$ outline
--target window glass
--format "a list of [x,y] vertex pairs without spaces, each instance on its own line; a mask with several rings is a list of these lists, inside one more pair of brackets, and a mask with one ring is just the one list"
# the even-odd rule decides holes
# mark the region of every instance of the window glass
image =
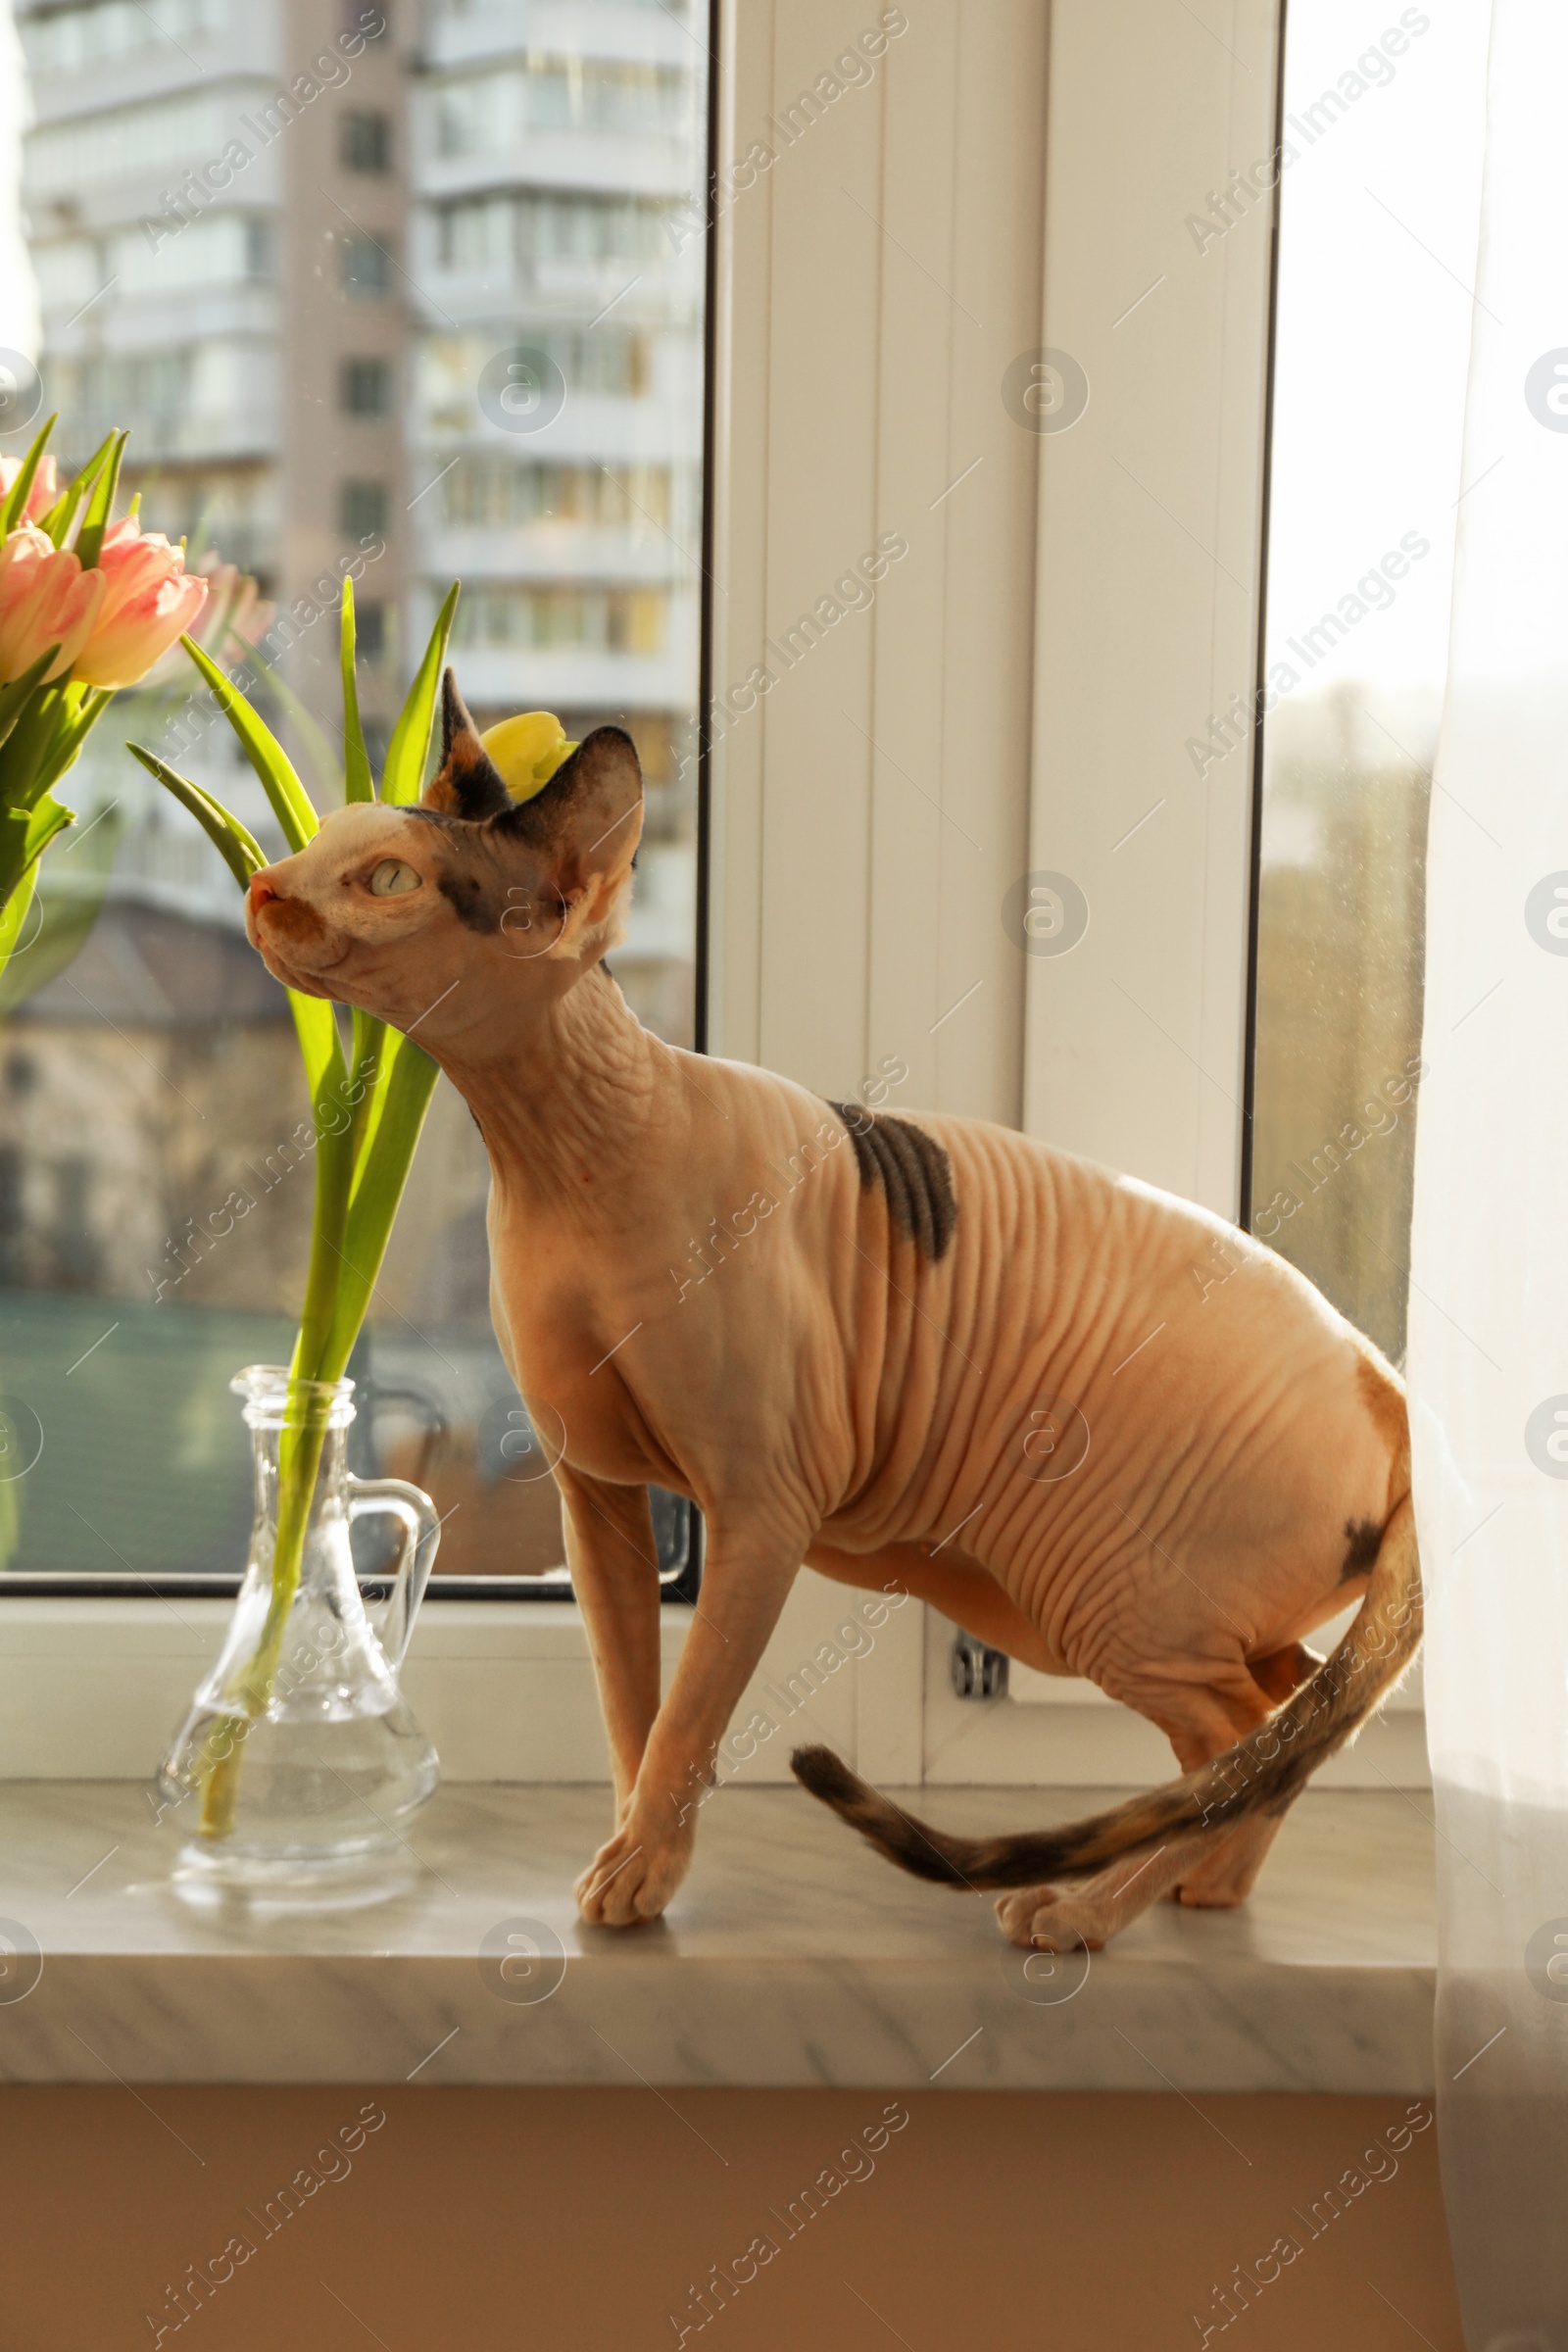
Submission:
[[[325,0],[301,12],[274,0],[15,0],[0,58],[0,348],[36,359],[61,459],[74,467],[115,424],[132,430],[122,481],[146,527],[188,539],[192,562],[252,572],[269,607],[252,619],[255,695],[322,808],[341,796],[336,604],[343,569],[354,569],[365,731],[378,759],[447,585],[464,580],[452,660],[481,728],[521,710],[552,709],[572,738],[613,718],[638,741],[650,794],[634,912],[613,970],[640,1018],[677,1044],[695,1038],[696,723],[700,639],[704,253],[688,222],[706,188],[707,18],[690,0],[584,0],[545,15],[498,0]],[[247,1442],[226,1381],[241,1365],[285,1357],[305,1276],[313,1166],[305,1091],[286,1003],[243,939],[238,890],[200,833],[122,750],[134,738],[229,803],[271,851],[283,845],[228,729],[177,651],[141,692],[122,696],[62,790],[81,821],[46,858],[38,918],[0,1000],[0,1574],[164,1580],[239,1570],[250,1510]],[[419,1478],[447,1518],[436,1575],[538,1577],[562,1560],[558,1501],[488,1328],[485,1156],[465,1106],[442,1082],[354,1371],[369,1403],[354,1433],[360,1465]],[[17,418],[0,455],[24,450],[34,420]]]
[[[1420,1095],[1425,824],[1443,692],[1477,228],[1488,10],[1484,0],[1393,12],[1379,0],[1323,0],[1288,14],[1266,635],[1250,1203],[1251,1229],[1293,1261],[1395,1358],[1403,1355],[1414,1130]],[[1214,713],[1197,756],[1209,790],[1245,789],[1254,745],[1247,710]],[[1219,234],[1244,234],[1252,216],[1237,194],[1214,214]]]
[[388,360],[381,358],[348,360],[344,364],[342,374],[342,407],[351,415],[381,417],[391,414],[391,366]]
[[356,172],[384,172],[390,169],[392,138],[391,120],[387,114],[349,110],[342,116],[339,151],[344,168]]

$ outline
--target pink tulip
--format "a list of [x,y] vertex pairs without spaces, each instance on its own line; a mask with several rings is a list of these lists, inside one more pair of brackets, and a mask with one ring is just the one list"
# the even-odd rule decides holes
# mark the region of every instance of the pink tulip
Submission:
[[209,597],[208,581],[184,570],[184,552],[159,533],[142,534],[134,517],[125,517],[105,533],[99,562],[106,588],[92,635],[73,665],[74,677],[96,687],[118,688],[138,682],[181,633],[188,630]]
[[[22,520],[36,521],[55,504],[59,496],[55,457],[46,453],[39,461]],[[18,477],[24,462],[20,457],[0,458],[0,502],[10,492]]]
[[[260,598],[255,580],[220,558],[216,551],[209,551],[198,567],[210,590],[208,602],[186,632],[214,659],[231,669],[265,634],[274,618],[274,607]],[[191,681],[190,663],[182,650],[172,646],[143,681],[157,686]]]
[[50,645],[58,642],[62,651],[47,674],[53,680],[68,675],[91,633],[105,599],[107,583],[99,570],[84,570],[74,553],[55,550],[46,534],[28,522],[18,527],[0,543],[0,682],[9,682],[26,671]]
[[216,660],[232,660],[261,641],[274,617],[274,607],[260,598],[255,579],[212,552],[204,558],[199,570],[211,590],[210,604],[191,632]]

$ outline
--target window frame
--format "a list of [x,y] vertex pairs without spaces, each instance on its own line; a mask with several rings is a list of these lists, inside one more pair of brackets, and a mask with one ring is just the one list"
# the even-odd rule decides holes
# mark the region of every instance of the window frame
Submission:
[[[756,134],[843,44],[825,0],[711,0],[710,151],[699,816],[698,1046],[844,1097],[890,1052],[911,1067],[895,1101],[1002,1119],[1236,1215],[1243,1208],[1254,919],[1256,773],[1222,807],[1183,774],[1185,734],[1258,680],[1262,620],[1272,236],[1183,253],[1184,214],[1274,139],[1283,0],[1228,0],[1223,40],[1178,10],[1155,25],[1128,0],[1004,0],[959,26],[957,0],[885,39],[868,86],[855,85],[765,172],[743,176]],[[946,1693],[951,1626],[911,1603],[802,1713],[801,1725],[882,1782],[1147,1782],[1149,1728],[1071,1684],[1054,1704],[964,1706]],[[439,1596],[426,1602],[408,1679],[417,1708],[425,1660],[443,1658],[452,1777],[589,1778],[576,1710],[591,1707],[581,1616],[564,1601],[511,1614]],[[58,1671],[61,1693],[122,1656],[128,1608],[144,1648],[176,1641],[146,1600],[0,1607],[0,1688],[24,1666],[33,1725],[65,1720],[36,1696]],[[897,561],[797,679],[743,700],[755,664],[803,604],[906,515],[927,534],[920,562]],[[1005,888],[1042,869],[1079,873],[1097,915],[1082,949],[1058,959],[1018,955],[999,919]],[[1094,429],[1029,434],[1002,407],[1004,367],[1040,349],[1077,352],[1090,374]],[[752,1690],[779,1682],[843,1624],[855,1597],[803,1570]],[[1146,866],[1112,866],[1123,831],[1163,792],[1173,830]],[[147,1772],[147,1708],[124,1703],[124,1739],[103,1733],[92,1769]],[[929,363],[961,330],[967,300],[986,313],[985,365],[946,377]],[[946,823],[924,831],[911,769],[949,813],[988,835],[976,872]],[[74,1771],[53,1735],[0,1747],[0,1770]],[[543,1668],[565,1661],[571,1694],[519,1733]],[[508,1733],[488,1760],[465,1735],[455,1695]],[[749,1782],[785,1780],[790,1740],[775,1740],[744,1768]],[[833,440],[791,429],[830,383]],[[684,1636],[685,1610],[663,1613],[666,1671]],[[1095,437],[1108,416],[1142,482]],[[1220,615],[1214,565],[1241,589]],[[832,285],[813,267],[827,237],[836,255]],[[1161,408],[1151,383],[1185,387]]]

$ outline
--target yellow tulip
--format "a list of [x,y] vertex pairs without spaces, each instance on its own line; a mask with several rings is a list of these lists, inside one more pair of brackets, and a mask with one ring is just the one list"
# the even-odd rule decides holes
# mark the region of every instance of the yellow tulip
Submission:
[[560,720],[548,711],[517,714],[488,729],[481,737],[482,744],[513,799],[521,803],[537,793],[578,746],[565,738]]

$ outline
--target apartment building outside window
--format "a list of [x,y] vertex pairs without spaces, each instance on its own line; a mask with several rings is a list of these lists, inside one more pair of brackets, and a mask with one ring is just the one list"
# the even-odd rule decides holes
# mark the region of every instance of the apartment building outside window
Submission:
[[[543,49],[518,10],[388,0],[159,0],[157,23],[130,0],[17,4],[30,104],[23,187],[31,306],[0,325],[0,343],[34,349],[63,457],[74,466],[118,423],[133,429],[123,478],[147,525],[253,572],[274,612],[255,653],[255,693],[320,808],[339,798],[335,606],[343,563],[356,564],[361,698],[372,759],[383,751],[417,650],[453,578],[466,582],[453,660],[481,726],[520,710],[552,709],[574,738],[612,718],[639,742],[649,787],[637,904],[614,972],[642,1019],[682,1044],[695,1036],[696,718],[700,631],[704,344],[703,256],[664,233],[705,190],[707,34],[687,6],[582,0]],[[312,1177],[282,1146],[305,1111],[286,1004],[245,943],[235,886],[197,831],[124,758],[130,735],[233,806],[270,849],[281,846],[258,788],[181,658],[99,732],[73,779],[84,839],[45,876],[43,907],[60,959],[19,957],[0,1058],[0,1391],[32,1398],[61,1439],[28,1477],[3,1574],[196,1578],[237,1565],[250,1507],[245,1444],[224,1384],[237,1364],[286,1354],[303,1273]],[[448,1513],[438,1574],[546,1579],[563,1558],[554,1491],[513,1477],[514,1393],[487,1325],[483,1152],[462,1106],[442,1087],[354,1373],[368,1391],[362,1465],[419,1474]],[[552,419],[526,430],[480,401],[486,369],[519,352],[564,394]],[[170,1446],[178,1453],[182,1516],[168,1519]],[[224,1236],[222,1202],[242,1191],[255,1206]],[[83,1461],[116,1502],[102,1511],[80,1481]]]

